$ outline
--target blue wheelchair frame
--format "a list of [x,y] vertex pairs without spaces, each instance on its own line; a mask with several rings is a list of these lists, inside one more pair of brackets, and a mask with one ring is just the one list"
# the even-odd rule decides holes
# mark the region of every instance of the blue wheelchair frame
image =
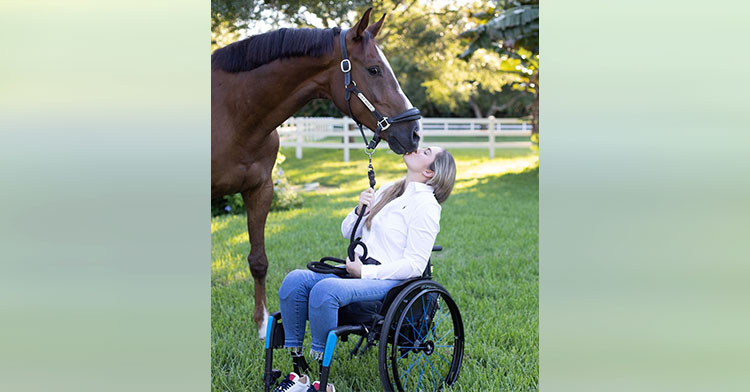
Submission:
[[[377,310],[371,309],[363,316],[371,319],[356,321],[357,325],[341,325],[329,332],[322,361],[319,364],[319,391],[326,391],[331,365],[336,347],[339,340],[347,341],[349,335],[354,334],[361,337],[351,354],[355,355],[366,338],[368,344],[361,350],[362,354],[379,340],[383,322],[390,307],[401,292],[415,282],[424,281],[432,282],[432,266],[430,259],[421,277],[406,280],[393,287],[387,294]],[[265,367],[263,377],[265,392],[270,392],[281,376],[281,371],[273,369],[273,350],[284,347],[284,333],[280,312],[274,312],[269,316],[265,341]],[[456,307],[460,332],[459,356],[457,362],[451,366],[451,370],[455,374],[449,383],[455,382],[459,372],[463,350],[463,325]],[[298,374],[309,373],[310,368],[303,356],[293,358],[294,371]],[[355,303],[347,306],[365,306],[369,303]],[[433,252],[442,250],[441,246],[437,245],[433,247]],[[347,323],[342,318],[340,309],[339,323]]]

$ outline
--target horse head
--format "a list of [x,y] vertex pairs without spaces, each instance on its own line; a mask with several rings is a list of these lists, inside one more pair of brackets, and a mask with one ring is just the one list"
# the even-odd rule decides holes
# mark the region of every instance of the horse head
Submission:
[[[369,25],[370,7],[355,26],[345,32],[344,40],[350,64],[343,63],[335,65],[341,68],[339,77],[335,78],[332,88],[332,101],[342,112],[353,115],[355,119],[372,130],[379,129],[376,112],[390,118],[404,114],[413,107],[401,89],[388,61],[375,40],[383,25],[385,15],[374,24]],[[417,150],[420,139],[421,123],[413,117],[419,118],[418,111],[416,116],[405,116],[407,120],[389,123],[380,121],[380,129],[385,127],[380,136],[387,141],[391,149],[398,154],[403,154]],[[357,97],[355,93],[347,93],[347,87],[353,88],[355,87],[364,97]],[[350,68],[351,82],[348,87],[345,80],[346,68]],[[337,40],[336,47],[338,53],[342,53],[341,40]],[[351,95],[348,103],[346,95]]]

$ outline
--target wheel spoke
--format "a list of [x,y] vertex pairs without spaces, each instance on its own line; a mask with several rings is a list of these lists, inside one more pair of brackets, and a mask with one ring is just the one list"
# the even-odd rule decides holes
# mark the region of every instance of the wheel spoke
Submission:
[[[387,381],[383,387],[396,391],[423,392],[436,392],[447,387],[449,380],[454,380],[458,373],[457,364],[463,354],[462,344],[463,340],[463,332],[461,328],[461,317],[456,311],[454,302],[442,288],[428,285],[415,285],[407,292],[398,297],[397,308],[389,310],[388,324],[383,326],[392,336],[381,344],[381,350],[385,350],[386,359],[380,365],[381,375],[387,374]],[[336,355],[342,349],[337,346]]]
[[426,335],[429,336],[431,333],[434,340],[436,338],[436,334],[435,332],[437,328],[444,318],[444,317],[445,316],[441,317],[442,308],[439,308],[436,312],[434,321],[436,319],[439,321],[435,322],[434,322],[432,326]]
[[440,374],[434,367],[431,360],[430,362],[429,360],[429,364],[431,368],[433,371],[433,380],[434,389],[437,390],[437,385],[435,380],[434,375],[437,374],[438,378],[442,380],[442,378]]
[[420,323],[419,328],[420,336],[422,336],[421,334],[423,327],[424,327],[427,320],[427,315],[424,302],[425,296],[421,296],[422,308],[423,311],[422,316],[422,320],[424,320]]
[[[429,321],[430,319],[429,312],[431,305],[432,299],[432,295],[429,295],[428,302],[427,306],[425,306],[424,300],[424,296],[422,296],[423,317],[424,321],[420,326],[420,334],[423,328],[424,328],[425,331],[429,330]],[[429,332],[428,332],[424,334],[425,339],[429,334]]]
[[[431,371],[429,371],[430,377],[432,379],[433,385],[433,390],[437,389],[436,388],[436,385],[434,377],[434,373]],[[433,369],[432,364],[429,357],[428,355],[426,363],[430,365],[430,369]]]
[[[424,340],[421,334],[409,318],[406,318],[407,321],[411,326],[418,338],[418,340]],[[413,309],[410,309],[410,313],[411,311]]]
[[415,363],[417,362],[418,358],[412,358],[408,368],[406,372],[403,374],[402,374],[400,378],[402,378],[406,375],[408,380],[408,375]]
[[421,359],[424,355],[424,353],[421,357],[414,359],[412,359],[412,363],[411,364],[405,373],[400,376],[400,379],[406,376],[406,381],[405,379],[404,386],[407,382],[408,384],[408,376],[410,373],[410,372],[414,365],[418,363],[420,358]]
[[450,331],[449,331],[445,334],[439,339],[435,341],[436,344],[443,340],[447,335],[454,331],[452,327]]
[[409,351],[407,351],[407,352],[402,355],[402,356],[397,359],[397,361],[401,360],[402,359],[408,355],[409,353]]
[[450,365],[451,363],[448,361],[441,355],[437,352],[436,351],[434,352],[433,353],[438,355],[443,361]]
[[426,357],[424,362],[423,360],[422,362],[422,366],[420,370],[418,386],[418,391],[421,390],[422,380],[423,377],[426,360]]
[[[431,330],[432,335],[433,333],[433,338],[435,335],[435,331],[438,325],[442,323],[445,318],[449,315],[450,315],[450,312],[446,312],[445,315],[442,316],[433,326]],[[431,334],[430,333],[429,331],[427,335]]]
[[406,340],[413,345],[416,344],[411,340],[409,339],[405,336],[399,331],[399,336],[403,337]]

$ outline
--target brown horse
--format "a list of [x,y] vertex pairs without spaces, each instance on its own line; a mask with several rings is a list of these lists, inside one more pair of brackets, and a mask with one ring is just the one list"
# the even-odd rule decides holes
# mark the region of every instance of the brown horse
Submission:
[[[249,267],[255,282],[253,319],[259,325],[259,338],[265,338],[266,307],[265,284],[268,262],[264,246],[264,227],[273,196],[272,171],[279,147],[279,138],[276,128],[308,102],[317,98],[329,98],[342,112],[352,115],[370,129],[383,130],[381,136],[398,155],[413,151],[418,148],[420,124],[413,116],[403,115],[409,109],[416,111],[401,90],[388,62],[374,40],[382,27],[385,15],[373,25],[369,25],[370,8],[354,27],[342,33],[342,29],[283,29],[250,37],[214,51],[211,58],[212,71],[211,86],[212,123],[211,154],[211,198],[241,192],[247,212],[247,223],[251,250],[248,257]],[[380,113],[399,114],[393,124],[385,124]],[[344,42],[350,61],[346,63],[340,42]],[[358,89],[349,101],[347,87]],[[352,79],[356,84],[344,85]]]

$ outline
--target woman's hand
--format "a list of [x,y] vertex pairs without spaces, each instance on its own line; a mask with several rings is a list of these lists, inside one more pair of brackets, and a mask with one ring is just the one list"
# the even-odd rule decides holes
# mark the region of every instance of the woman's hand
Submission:
[[352,277],[357,278],[361,278],[361,271],[363,263],[361,262],[360,255],[356,254],[354,262],[347,257],[346,262],[346,270]]
[[[357,212],[360,213],[362,210],[362,206],[366,204],[370,208],[374,193],[375,192],[373,188],[368,188],[360,194],[360,196],[357,208]],[[365,213],[369,212],[369,208],[367,208],[365,212]]]

